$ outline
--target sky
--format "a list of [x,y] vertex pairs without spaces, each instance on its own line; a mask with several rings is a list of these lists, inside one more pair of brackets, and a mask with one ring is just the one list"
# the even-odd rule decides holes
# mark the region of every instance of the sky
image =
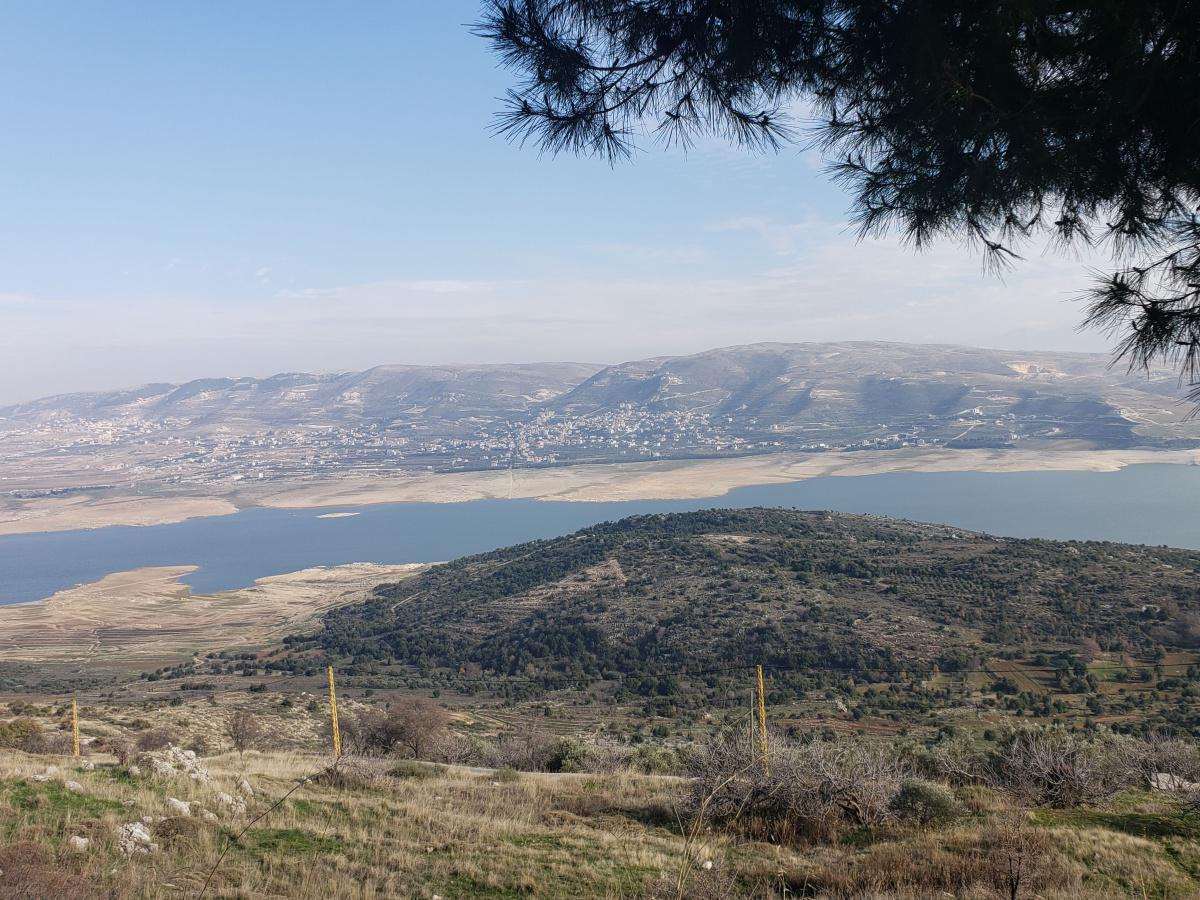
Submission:
[[489,129],[511,78],[469,28],[479,12],[475,1],[331,3],[275,0],[172,3],[41,1],[0,7],[0,298],[0,404],[63,392],[205,377],[358,369],[374,365],[568,360],[607,363],[754,342],[864,339],[963,343],[1017,349],[1105,350],[1105,336],[1075,331],[1082,309],[1073,301],[1096,261],[1046,254],[1038,245],[1002,280],[984,271],[978,253],[951,241],[918,254],[891,238],[860,242],[846,223],[850,198],[824,176],[822,159],[795,147],[763,157],[708,141],[686,153],[648,145],[628,164],[545,154],[508,143]]

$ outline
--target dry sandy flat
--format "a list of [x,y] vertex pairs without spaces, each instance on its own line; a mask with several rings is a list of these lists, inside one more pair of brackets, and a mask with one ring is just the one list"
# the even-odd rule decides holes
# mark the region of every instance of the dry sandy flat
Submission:
[[731,459],[573,466],[560,468],[446,474],[336,479],[280,490],[254,499],[258,505],[287,508],[305,508],[408,501],[449,502],[478,499],[507,498],[577,501],[610,501],[644,499],[688,499],[719,496],[739,487],[799,481],[813,477],[863,475],[902,471],[940,472],[951,471],[1011,472],[1048,470],[1113,471],[1138,463],[1200,463],[1200,450],[1169,451],[1060,449],[1048,450],[947,450],[935,449],[815,454],[775,454]]
[[73,661],[99,665],[116,662],[185,659],[193,653],[247,645],[299,630],[326,608],[362,599],[379,583],[407,578],[427,567],[421,564],[381,565],[360,563],[326,568],[312,568],[293,573],[259,579],[252,587],[209,595],[194,595],[178,578],[195,570],[195,566],[151,567],[113,574],[93,583],[62,591],[41,602],[0,606],[0,659],[9,662]]
[[172,497],[120,497],[98,498],[82,495],[66,498],[58,497],[8,503],[0,508],[0,535],[96,528],[112,525],[153,525],[173,523],[196,517],[230,514],[237,511],[237,507],[228,499],[200,496]]
[[1021,450],[973,450],[909,449],[892,451],[804,454],[785,453],[727,459],[587,465],[542,469],[330,478],[299,483],[280,483],[255,487],[222,497],[57,498],[0,505],[0,535],[97,527],[116,524],[140,525],[161,524],[195,517],[233,513],[241,507],[314,508],[396,502],[447,502],[511,498],[577,501],[608,501],[650,499],[688,499],[719,496],[739,487],[789,482],[824,476],[849,476],[904,471],[965,471],[998,472],[1051,470],[1114,471],[1128,465],[1144,463],[1200,464],[1200,450],[1090,450],[1062,443],[1052,448]]

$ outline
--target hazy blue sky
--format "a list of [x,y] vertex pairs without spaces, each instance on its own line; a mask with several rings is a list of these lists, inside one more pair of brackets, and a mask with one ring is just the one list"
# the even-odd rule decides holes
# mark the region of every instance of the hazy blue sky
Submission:
[[597,160],[546,157],[511,146],[487,131],[508,77],[466,26],[477,14],[476,2],[229,2],[40,2],[3,4],[0,22],[0,401],[153,380],[404,363],[570,359],[605,362],[763,340],[879,339],[952,341],[1012,347],[1102,349],[1103,338],[1072,333],[1080,310],[1065,300],[1082,284],[1082,262],[1033,254],[1004,284],[982,273],[977,255],[951,244],[916,257],[893,241],[857,244],[844,226],[847,198],[821,174],[820,161],[797,150],[759,158],[713,144],[684,155],[653,148],[615,169]]

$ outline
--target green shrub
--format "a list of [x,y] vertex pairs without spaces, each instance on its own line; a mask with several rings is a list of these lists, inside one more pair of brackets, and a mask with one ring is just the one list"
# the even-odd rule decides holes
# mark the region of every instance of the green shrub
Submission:
[[905,779],[890,805],[891,811],[901,819],[928,826],[946,824],[957,818],[962,812],[962,808],[950,789],[939,783],[917,778]]
[[437,767],[412,760],[402,760],[386,771],[389,777],[423,780],[435,777],[441,772]]
[[40,730],[38,725],[33,719],[19,717],[8,722],[0,722],[0,748],[9,749],[21,749]]
[[630,764],[633,769],[644,774],[669,774],[679,771],[681,767],[681,761],[678,753],[670,748],[644,744],[637,747],[632,756]]
[[545,771],[559,773],[575,773],[587,771],[589,751],[581,742],[569,737],[559,737],[550,747],[545,766]]

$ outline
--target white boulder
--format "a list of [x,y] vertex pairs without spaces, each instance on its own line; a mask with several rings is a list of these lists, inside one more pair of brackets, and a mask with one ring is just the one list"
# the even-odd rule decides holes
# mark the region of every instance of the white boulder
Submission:
[[118,847],[123,854],[128,855],[148,854],[158,851],[158,845],[153,842],[151,835],[145,824],[137,821],[119,826],[117,833]]
[[1179,793],[1193,791],[1200,788],[1200,784],[1187,780],[1176,774],[1159,772],[1153,774],[1150,778],[1150,787],[1154,790]]
[[214,795],[215,802],[222,808],[227,810],[235,816],[242,816],[246,811],[246,801],[240,796],[233,796],[223,792],[219,792]]
[[200,764],[194,751],[186,750],[172,745],[162,749],[148,752],[139,757],[139,763],[147,767],[153,776],[165,778],[185,777],[200,783],[209,783],[211,774]]

